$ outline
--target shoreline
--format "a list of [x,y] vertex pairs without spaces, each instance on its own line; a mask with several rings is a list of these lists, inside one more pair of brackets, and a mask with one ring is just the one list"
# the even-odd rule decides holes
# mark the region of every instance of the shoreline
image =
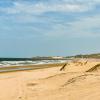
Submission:
[[21,66],[14,66],[4,67],[0,68],[0,73],[4,73],[13,72],[24,71],[31,70],[35,70],[47,68],[56,67],[62,66],[67,62],[63,63],[60,63],[48,64],[34,65],[27,65],[23,66],[25,65]]

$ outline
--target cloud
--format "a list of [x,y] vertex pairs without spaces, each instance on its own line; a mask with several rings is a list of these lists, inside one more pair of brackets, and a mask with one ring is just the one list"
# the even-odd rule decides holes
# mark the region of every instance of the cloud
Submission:
[[49,37],[60,37],[58,38],[63,37],[68,37],[66,38],[71,37],[100,37],[100,27],[99,29],[100,23],[100,14],[96,14],[98,15],[88,16],[86,16],[82,17],[82,16],[77,18],[75,21],[67,22],[65,19],[65,24],[63,23],[58,24],[60,23],[58,23],[53,25],[52,30],[48,31],[45,35]]
[[[3,13],[8,14],[6,18],[4,18],[2,19],[4,20],[6,19],[6,21],[14,26],[15,24],[16,31],[28,34],[29,32],[33,34],[41,34],[48,37],[55,37],[66,36],[70,37],[77,36],[90,36],[95,35],[95,32],[99,34],[99,29],[98,26],[100,26],[100,17],[98,14],[92,17],[90,17],[85,13],[88,13],[90,10],[93,14],[94,13],[95,6],[100,3],[100,1],[98,0],[69,0],[71,1],[67,0],[43,0],[45,1],[40,0],[40,2],[36,2],[34,3],[29,1],[23,2],[17,1],[15,0],[12,6],[5,7],[1,7],[0,10]],[[8,26],[8,29],[12,29],[11,26]],[[49,15],[47,14],[48,12],[49,14]],[[22,29],[19,28],[21,27]],[[94,11],[92,11],[93,9]],[[62,14],[63,12],[63,16]],[[98,31],[96,31],[97,29]]]
[[29,2],[22,2],[24,3],[19,2],[15,1],[17,2],[13,2],[13,6],[11,6],[4,8],[0,8],[0,11],[8,14],[19,14],[23,13],[30,14],[39,14],[47,12],[82,12],[86,11],[90,9],[90,6],[89,5],[85,5],[81,3],[77,3],[73,2],[75,3],[64,2],[64,1],[59,3],[59,2],[50,3],[48,2],[41,2],[43,1],[35,3]]
[[[67,12],[65,13],[70,12],[85,12],[96,8],[94,7],[99,4],[100,4],[100,1],[98,0],[46,0],[42,1],[42,0],[39,1],[33,0],[35,2],[32,2],[32,0],[26,1],[28,0],[13,0],[15,1],[10,0],[11,5],[7,7],[6,5],[6,7],[4,6],[5,7],[1,6],[0,8],[0,12],[10,14],[22,14],[20,13],[29,14],[40,14],[48,12]],[[8,6],[8,1],[7,4]],[[4,3],[6,3],[5,1]]]
[[[100,15],[94,15],[90,17],[79,18],[81,19],[75,22],[70,23],[71,26],[73,31],[80,33],[87,34],[85,35],[89,34],[92,35],[93,34],[94,35],[98,33],[98,35],[100,35],[99,31],[100,33],[99,29],[100,23]],[[98,29],[98,32],[95,30]]]

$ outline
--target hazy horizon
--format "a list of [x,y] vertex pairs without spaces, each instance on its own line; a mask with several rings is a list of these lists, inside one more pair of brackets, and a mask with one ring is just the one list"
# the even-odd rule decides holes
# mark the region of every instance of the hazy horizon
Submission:
[[99,47],[100,39],[100,0],[49,0],[0,0],[0,57],[14,57],[18,58],[19,57],[23,58],[24,57],[45,56],[70,56],[79,54],[83,54],[100,53],[100,45]]

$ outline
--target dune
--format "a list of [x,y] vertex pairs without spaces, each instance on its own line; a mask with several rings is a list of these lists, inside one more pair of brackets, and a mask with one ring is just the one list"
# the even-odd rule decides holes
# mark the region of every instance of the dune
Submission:
[[100,71],[100,64],[98,64],[94,66],[85,72],[93,72]]
[[[100,66],[100,62],[88,60],[79,60],[77,61],[67,62],[66,66],[64,66],[65,64],[58,66],[46,68],[45,69],[29,70],[5,73],[1,73],[0,76],[0,100],[100,100],[100,75],[99,70]],[[62,68],[64,68],[64,70],[59,70]]]

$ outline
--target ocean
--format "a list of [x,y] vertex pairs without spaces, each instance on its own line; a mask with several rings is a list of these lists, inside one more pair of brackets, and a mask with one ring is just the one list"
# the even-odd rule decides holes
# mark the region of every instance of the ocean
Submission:
[[31,65],[35,65],[48,64],[61,63],[67,62],[69,60],[39,60],[35,61],[37,60],[33,61],[28,60],[26,61],[0,61],[0,67],[5,67],[9,66],[7,67],[12,66],[20,66]]

